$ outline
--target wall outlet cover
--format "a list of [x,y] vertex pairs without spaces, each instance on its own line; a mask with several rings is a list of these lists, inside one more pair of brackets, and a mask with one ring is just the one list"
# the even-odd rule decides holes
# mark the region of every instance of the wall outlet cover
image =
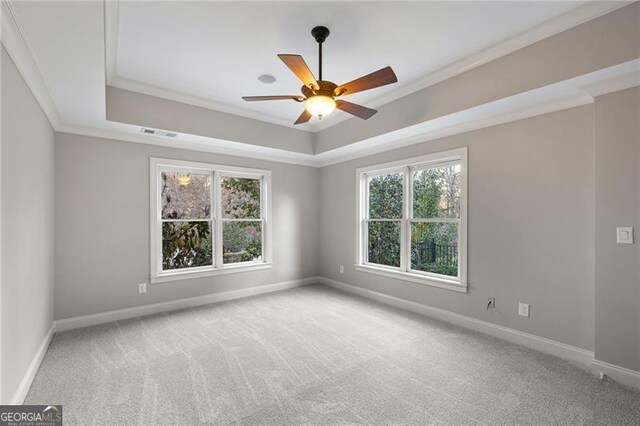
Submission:
[[339,270],[339,271],[342,275],[344,272],[344,266],[342,265],[340,265]]
[[496,304],[495,297],[489,296],[488,299],[487,310],[491,309],[495,309],[496,308]]
[[529,317],[529,304],[523,303],[519,303],[519,306],[518,313],[520,316]]
[[138,284],[138,292],[139,294],[146,293],[147,291],[147,284],[145,283],[142,283]]

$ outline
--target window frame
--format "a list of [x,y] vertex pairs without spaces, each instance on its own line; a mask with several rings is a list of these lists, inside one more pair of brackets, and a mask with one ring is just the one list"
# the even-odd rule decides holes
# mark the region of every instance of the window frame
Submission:
[[[355,267],[357,271],[370,273],[464,293],[468,292],[467,273],[467,184],[468,177],[467,164],[467,147],[459,148],[401,160],[359,168],[356,170],[357,186],[356,190],[357,200],[357,210],[356,215],[357,221],[356,262]],[[411,241],[410,234],[412,222],[440,222],[440,219],[413,219],[413,192],[412,171],[428,169],[453,164],[461,163],[460,180],[460,217],[457,221],[458,225],[458,276],[454,277],[411,269]],[[367,224],[369,220],[369,190],[368,179],[373,176],[391,173],[400,171],[403,173],[403,203],[400,236],[400,267],[382,265],[368,262],[368,233]]]
[[[271,196],[271,170],[245,168],[233,166],[150,157],[150,283],[156,283],[213,276],[224,274],[266,269],[272,267]],[[162,267],[162,223],[166,221],[161,218],[162,205],[160,174],[165,171],[175,171],[183,173],[210,174],[212,178],[211,193],[211,216],[209,220],[204,219],[198,221],[209,221],[213,232],[212,245],[213,256],[212,265],[164,271]],[[221,176],[260,179],[261,183],[260,218],[251,221],[262,221],[262,260],[240,262],[228,264],[223,264],[223,222],[221,202]],[[183,221],[193,221],[187,219]]]

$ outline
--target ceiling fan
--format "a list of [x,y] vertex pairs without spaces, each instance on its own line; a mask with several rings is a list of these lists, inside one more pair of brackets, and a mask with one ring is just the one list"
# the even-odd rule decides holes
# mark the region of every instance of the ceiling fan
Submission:
[[297,102],[304,102],[305,109],[294,124],[307,123],[313,115],[319,119],[327,116],[337,108],[365,120],[374,115],[378,111],[337,98],[397,82],[397,77],[390,66],[384,68],[339,86],[332,82],[322,78],[322,44],[330,34],[329,29],[323,26],[318,26],[312,29],[311,34],[319,45],[319,69],[317,81],[301,55],[279,54],[278,56],[304,84],[301,89],[302,95],[254,96],[246,96],[242,98],[246,101],[293,100]]

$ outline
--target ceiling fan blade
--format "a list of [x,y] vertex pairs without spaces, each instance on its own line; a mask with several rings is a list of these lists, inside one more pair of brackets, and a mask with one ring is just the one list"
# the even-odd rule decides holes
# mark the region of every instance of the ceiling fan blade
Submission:
[[274,96],[246,96],[242,97],[243,100],[248,101],[259,101],[280,100],[295,100],[301,103],[304,99],[304,97],[297,95],[278,95]]
[[319,86],[317,81],[304,60],[301,55],[287,54],[278,54],[278,56],[303,83],[308,87],[312,87],[317,89]]
[[364,120],[368,119],[372,116],[377,113],[377,110],[372,109],[356,104],[342,100],[336,100],[336,107],[341,110],[347,112]]
[[294,124],[295,125],[305,123],[309,121],[313,115],[310,113],[305,109],[302,113],[298,118]]
[[335,90],[336,95],[348,95],[363,91],[397,82],[397,78],[394,72],[390,66],[389,66],[337,87]]

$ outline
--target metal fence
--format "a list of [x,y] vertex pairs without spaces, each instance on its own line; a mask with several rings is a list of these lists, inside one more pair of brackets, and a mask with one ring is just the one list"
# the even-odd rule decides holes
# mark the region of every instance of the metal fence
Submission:
[[434,239],[430,239],[428,240],[423,240],[418,242],[412,254],[412,264],[420,266],[420,265],[431,264],[443,267],[457,267],[458,257],[458,249],[457,245],[446,245],[436,244]]

